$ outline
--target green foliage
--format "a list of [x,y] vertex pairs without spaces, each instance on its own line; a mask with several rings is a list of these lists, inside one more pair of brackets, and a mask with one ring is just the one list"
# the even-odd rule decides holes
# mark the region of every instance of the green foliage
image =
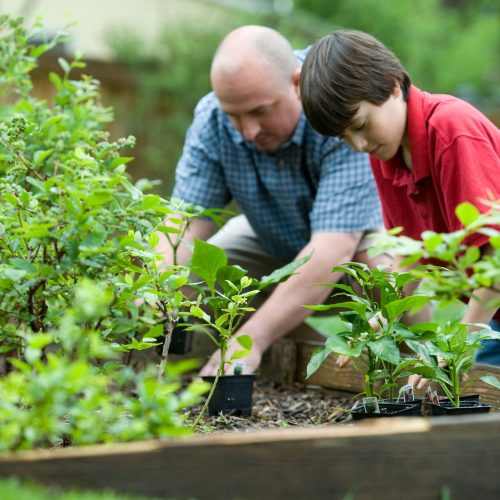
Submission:
[[393,398],[397,379],[408,374],[409,361],[400,357],[400,344],[408,345],[422,338],[422,332],[411,332],[402,322],[403,315],[418,311],[430,301],[430,297],[423,295],[404,296],[404,287],[414,279],[407,273],[388,272],[381,266],[371,269],[364,264],[352,262],[334,268],[332,272],[344,272],[351,278],[356,287],[343,284],[328,284],[333,288],[340,291],[331,296],[335,303],[316,306],[306,306],[310,309],[323,311],[340,308],[347,311],[339,312],[341,323],[336,319],[328,333],[325,345],[314,352],[307,368],[307,377],[311,376],[321,365],[331,352],[360,360],[355,365],[365,373],[365,394],[373,397],[376,383],[381,382],[380,392],[388,391],[389,399]]
[[193,383],[182,392],[176,376],[169,377],[165,383],[158,384],[155,379],[156,369],[151,366],[138,374],[130,368],[112,362],[113,352],[98,331],[88,327],[109,305],[111,294],[109,289],[84,280],[77,286],[74,306],[65,310],[54,329],[42,334],[33,334],[29,330],[18,332],[26,346],[22,357],[10,360],[16,369],[0,379],[0,447],[0,451],[55,446],[64,442],[76,445],[137,440],[187,434],[179,411],[195,403],[206,388],[205,384]]
[[[466,297],[477,300],[473,294],[477,290],[486,288],[496,292],[496,297],[482,307],[496,309],[500,308],[500,231],[500,208],[497,202],[491,202],[491,210],[483,214],[472,204],[465,202],[456,207],[457,216],[464,227],[454,232],[448,233],[423,232],[421,242],[398,234],[398,230],[390,232],[375,243],[369,253],[376,255],[389,250],[403,257],[403,265],[416,262],[422,258],[432,263],[416,267],[409,272],[413,279],[422,280],[422,289],[437,301],[436,312],[437,322],[409,327],[414,332],[426,330],[430,336],[423,345],[413,342],[410,346],[422,359],[415,363],[414,371],[439,383],[443,389],[455,404],[459,404],[459,383],[461,375],[469,370],[473,362],[474,349],[480,348],[481,341],[488,339],[500,339],[500,335],[485,325],[472,325],[461,322],[466,307],[456,307],[460,299]],[[478,236],[488,236],[489,250],[482,253],[478,248],[467,245],[469,239]],[[491,377],[484,380],[491,384]]]
[[174,435],[185,432],[179,413],[184,407],[193,403],[207,387],[196,384],[181,392],[177,375],[154,379],[152,365],[139,374],[121,364],[117,353],[147,349],[154,345],[161,330],[156,323],[174,323],[180,310],[190,305],[180,290],[190,272],[179,266],[161,267],[162,258],[155,249],[159,239],[155,231],[169,231],[164,226],[165,216],[173,219],[187,217],[188,209],[178,215],[173,212],[179,206],[141,190],[147,183],[132,184],[124,168],[131,158],[120,155],[122,148],[133,144],[132,138],[110,142],[105,126],[112,118],[111,110],[99,104],[99,82],[85,76],[78,80],[71,79],[71,70],[84,64],[78,60],[70,62],[60,59],[63,77],[51,73],[50,79],[55,88],[54,100],[48,104],[30,95],[29,71],[36,65],[36,57],[52,44],[36,46],[29,43],[31,36],[20,21],[1,16],[0,60],[7,61],[2,78],[11,92],[0,108],[0,351],[9,355],[7,368],[11,372],[0,380],[0,415],[4,424],[0,431],[0,448],[6,450],[56,445],[63,438],[75,444],[131,440]]
[[499,73],[498,68],[498,32],[500,25],[498,5],[488,0],[480,0],[472,2],[458,2],[459,7],[447,7],[441,0],[426,0],[394,2],[390,0],[358,0],[354,2],[347,0],[332,2],[325,0],[296,0],[297,8],[313,12],[330,21],[338,28],[358,29],[373,34],[394,51],[408,70],[413,80],[417,85],[430,92],[461,94],[472,99],[484,96],[498,100]]
[[206,332],[220,350],[220,361],[216,376],[204,406],[194,424],[196,425],[207,408],[220,376],[224,374],[226,364],[246,356],[250,353],[252,346],[252,337],[243,334],[238,336],[236,340],[242,348],[233,352],[228,359],[227,353],[230,341],[238,329],[245,315],[254,311],[250,304],[254,296],[258,294],[260,290],[268,286],[277,284],[291,276],[299,266],[306,262],[309,257],[298,259],[260,280],[248,277],[245,270],[238,266],[227,264],[228,260],[224,251],[215,245],[196,239],[194,246],[191,269],[202,281],[198,284],[198,288],[201,292],[196,305],[192,305],[190,311],[191,315],[199,319],[202,325],[213,328],[217,335],[212,335],[207,329]]
[[[461,375],[469,371],[474,362],[473,355],[475,350],[481,347],[481,341],[488,339],[500,340],[500,333],[492,330],[486,325],[473,325],[460,322],[466,307],[456,308],[454,303],[448,304],[440,303],[440,307],[452,311],[441,315],[441,321],[434,323],[419,324],[408,327],[411,331],[421,333],[426,332],[428,339],[420,344],[412,343],[412,347],[419,357],[408,371],[420,374],[438,383],[450,400],[457,406],[459,405]],[[492,385],[499,386],[498,380],[493,376],[483,377],[484,381]],[[474,331],[469,331],[471,327],[475,327]]]
[[40,500],[140,500],[146,498],[133,495],[120,495],[111,491],[97,492],[86,491],[68,490],[61,491],[61,490],[40,485],[32,481],[28,482],[22,482],[13,476],[12,478],[0,480],[0,497],[4,500],[31,500],[35,499]]

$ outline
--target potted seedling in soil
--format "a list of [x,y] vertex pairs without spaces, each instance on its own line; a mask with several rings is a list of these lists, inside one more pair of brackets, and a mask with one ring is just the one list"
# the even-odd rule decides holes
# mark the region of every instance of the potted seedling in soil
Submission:
[[[426,291],[438,303],[448,307],[452,314],[444,317],[435,324],[417,325],[410,328],[414,332],[427,330],[428,338],[424,345],[414,344],[413,349],[421,358],[415,367],[421,375],[438,383],[449,399],[443,403],[451,407],[445,413],[457,414],[467,411],[460,407],[470,403],[460,403],[468,398],[460,395],[460,378],[471,368],[474,350],[481,347],[480,342],[489,339],[499,339],[499,334],[485,325],[473,325],[461,323],[465,310],[460,300],[465,296],[477,301],[473,294],[477,289],[489,289],[498,294],[483,306],[497,310],[500,306],[499,284],[500,280],[500,206],[498,202],[490,202],[491,209],[482,215],[475,206],[467,202],[458,205],[455,212],[464,228],[450,233],[423,232],[421,241],[398,235],[400,228],[396,228],[376,243],[370,253],[374,256],[389,249],[404,257],[403,266],[423,260],[427,263],[409,271],[411,275],[422,281]],[[483,253],[478,247],[466,245],[472,238],[488,236],[489,249]],[[498,380],[491,375],[480,378],[485,382],[500,388]],[[480,407],[469,411],[487,411]],[[455,307],[457,303],[463,307]]]
[[340,291],[332,296],[335,303],[307,307],[317,311],[324,311],[336,308],[347,310],[339,314],[342,321],[335,320],[335,330],[327,332],[327,339],[324,346],[315,351],[307,367],[307,376],[311,376],[331,353],[353,358],[354,366],[364,373],[365,386],[363,395],[367,398],[377,398],[384,394],[388,396],[389,402],[378,402],[379,413],[375,413],[364,407],[356,404],[353,410],[353,417],[370,416],[383,416],[407,414],[419,414],[419,408],[412,405],[398,404],[394,402],[397,391],[397,380],[411,373],[407,370],[414,364],[414,358],[401,358],[400,345],[420,339],[419,334],[408,329],[401,321],[406,313],[416,312],[430,301],[429,296],[417,295],[405,297],[404,288],[414,279],[407,273],[388,272],[381,266],[371,269],[360,263],[348,263],[334,268],[332,272],[343,272],[353,280],[359,289],[357,293],[352,286],[338,283],[326,285]]
[[226,365],[232,364],[248,355],[252,347],[252,339],[248,335],[240,334],[233,339],[242,347],[228,356],[228,348],[245,315],[255,310],[250,305],[254,296],[267,286],[277,284],[293,274],[297,268],[306,261],[308,257],[296,260],[258,280],[247,276],[246,271],[238,266],[228,265],[228,260],[224,250],[207,242],[195,240],[191,266],[192,273],[199,277],[205,291],[204,296],[200,295],[198,304],[191,306],[191,314],[200,320],[203,325],[212,329],[204,330],[220,351],[220,362],[215,377],[203,377],[213,384],[204,406],[194,424],[196,426],[208,407],[211,415],[221,412],[247,415],[251,414],[254,374],[240,374],[226,375]]
[[[466,307],[451,303],[445,307],[452,313],[444,313],[439,322],[418,324],[410,327],[415,333],[424,332],[427,339],[421,343],[415,343],[411,346],[419,356],[411,370],[438,384],[446,395],[446,399],[438,399],[431,407],[431,415],[453,415],[488,412],[491,407],[480,403],[478,395],[461,396],[462,389],[461,382],[473,364],[473,355],[475,350],[481,347],[480,342],[487,339],[500,339],[500,333],[492,330],[486,325],[460,323]],[[500,383],[494,376],[485,376],[480,379],[500,389]],[[471,326],[477,329],[470,332]]]

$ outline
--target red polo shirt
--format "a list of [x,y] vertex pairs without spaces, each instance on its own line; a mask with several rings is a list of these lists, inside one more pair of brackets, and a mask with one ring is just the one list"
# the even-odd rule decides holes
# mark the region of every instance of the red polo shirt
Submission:
[[[429,94],[412,86],[409,94],[407,124],[412,163],[411,172],[404,164],[401,151],[389,161],[382,161],[370,156],[372,168],[381,200],[385,226],[389,228],[400,226],[404,228],[402,234],[417,239],[421,239],[421,233],[426,230],[438,232],[453,232],[463,227],[455,215],[456,206],[465,201],[471,202],[483,213],[490,208],[481,200],[500,200],[500,130],[477,110],[467,103],[451,96]],[[487,235],[475,234],[466,239],[466,244],[480,246],[488,241]]]

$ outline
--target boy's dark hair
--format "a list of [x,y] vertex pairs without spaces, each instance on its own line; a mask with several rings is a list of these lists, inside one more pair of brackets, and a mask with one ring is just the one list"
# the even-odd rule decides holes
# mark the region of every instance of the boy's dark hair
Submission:
[[319,39],[308,51],[301,71],[301,98],[305,115],[315,130],[326,136],[341,136],[351,123],[358,110],[360,101],[367,101],[376,105],[382,105],[390,96],[396,83],[400,85],[405,101],[407,101],[411,83],[409,75],[395,55],[384,45],[371,35],[356,30],[337,30]]

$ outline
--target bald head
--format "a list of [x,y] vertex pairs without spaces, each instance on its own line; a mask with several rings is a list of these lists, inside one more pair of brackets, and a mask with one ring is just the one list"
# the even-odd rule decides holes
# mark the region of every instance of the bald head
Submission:
[[236,29],[228,34],[219,45],[213,60],[211,70],[211,79],[222,78],[229,81],[240,76],[243,72],[256,67],[265,68],[266,72],[278,83],[289,83],[294,72],[299,66],[291,46],[287,39],[275,30],[264,26],[248,25]]

